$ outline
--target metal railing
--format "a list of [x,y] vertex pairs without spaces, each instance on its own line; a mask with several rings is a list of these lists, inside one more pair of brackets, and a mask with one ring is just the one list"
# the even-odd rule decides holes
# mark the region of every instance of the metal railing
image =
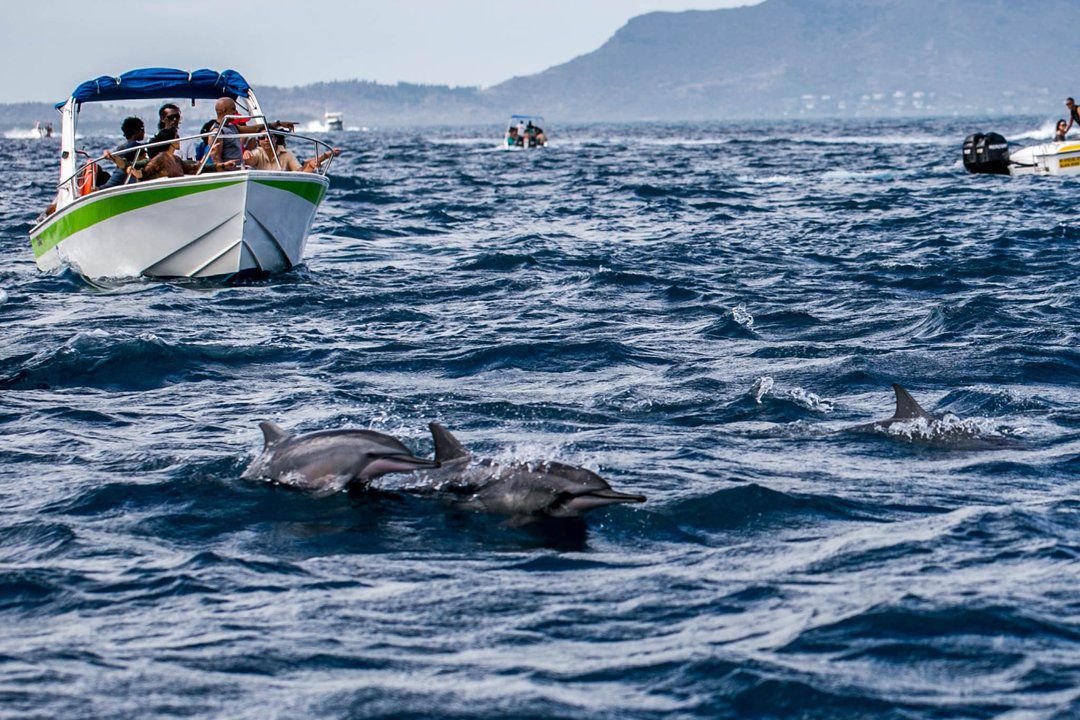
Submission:
[[[112,156],[126,160],[128,156],[134,156],[129,165],[134,167],[144,154],[149,155],[149,149],[197,140],[205,140],[207,146],[196,170],[191,173],[185,172],[185,176],[197,176],[206,173],[212,150],[218,142],[222,143],[221,150],[224,154],[224,143],[233,142],[240,144],[242,154],[247,154],[246,146],[251,142],[258,143],[259,138],[268,138],[275,167],[281,168],[277,145],[271,136],[276,135],[311,143],[316,161],[325,151],[329,156],[325,162],[316,162],[313,172],[323,176],[327,175],[334,158],[331,145],[321,140],[278,129],[270,129],[264,116],[230,116],[225,117],[214,130],[204,133],[144,144],[123,150],[109,151]],[[110,159],[103,154],[80,165],[74,173],[57,184],[58,189],[69,183],[72,196],[77,198],[81,195],[79,185],[88,172],[96,175],[99,168],[105,170],[101,163]],[[261,120],[262,129],[257,131],[222,134],[224,126],[234,120]],[[254,169],[245,165],[242,157],[235,161],[236,165],[227,169],[219,169],[215,166],[214,172],[235,172]],[[90,158],[90,154],[82,150],[76,150],[76,154]],[[128,173],[123,185],[131,183],[134,178]],[[93,190],[99,189],[94,182]]]

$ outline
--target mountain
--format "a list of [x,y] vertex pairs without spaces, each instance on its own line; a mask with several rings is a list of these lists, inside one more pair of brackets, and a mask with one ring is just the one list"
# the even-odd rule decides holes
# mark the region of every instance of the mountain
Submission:
[[857,115],[936,113],[1031,112],[1058,105],[1071,77],[1066,69],[1080,47],[1080,18],[1073,3],[1057,0],[767,0],[759,5],[724,10],[652,13],[633,18],[599,49],[533,76],[512,79],[485,92],[505,105],[543,109],[549,116],[605,120],[728,118],[810,114]]
[[[651,13],[633,18],[597,50],[532,76],[514,78],[488,89],[351,81],[313,84],[297,88],[259,88],[260,101],[275,116],[304,120],[320,119],[326,110],[343,112],[349,125],[500,123],[510,112],[541,112],[556,123],[580,120],[684,120],[785,117],[1029,113],[1060,112],[1063,96],[1080,93],[1080,88],[1071,86],[1071,63],[1080,49],[1080,18],[1073,3],[1062,0],[767,0],[757,5],[723,10]],[[55,112],[43,104],[0,105],[0,125],[31,126],[34,120],[55,120]],[[102,109],[111,129],[129,108]]]

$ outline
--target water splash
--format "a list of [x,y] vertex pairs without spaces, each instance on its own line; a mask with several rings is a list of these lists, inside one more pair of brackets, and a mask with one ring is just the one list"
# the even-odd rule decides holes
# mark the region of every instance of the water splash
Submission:
[[732,309],[731,313],[734,321],[748,330],[752,330],[754,326],[754,318],[746,309],[744,305],[740,304]]
[[892,423],[886,426],[876,424],[875,429],[887,435],[913,442],[929,442],[933,443],[961,439],[981,439],[988,440],[1017,438],[1026,433],[1024,429],[1005,426],[990,418],[979,417],[961,418],[948,412],[942,418],[930,420],[920,418]]
[[799,387],[776,391],[775,382],[771,376],[761,376],[751,386],[750,393],[758,405],[762,404],[764,399],[768,397],[791,402],[800,407],[813,412],[826,414],[833,411],[833,403],[823,399],[816,394]]

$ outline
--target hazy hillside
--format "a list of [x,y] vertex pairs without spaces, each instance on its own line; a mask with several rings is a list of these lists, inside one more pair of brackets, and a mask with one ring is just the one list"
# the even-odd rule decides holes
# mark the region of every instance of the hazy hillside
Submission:
[[647,14],[632,19],[598,50],[534,76],[513,79],[486,92],[507,104],[541,107],[550,115],[592,119],[686,118],[820,114],[867,114],[1037,111],[1070,89],[1069,59],[1080,50],[1080,20],[1074,4],[1059,0],[768,0],[760,5],[726,10]]
[[[927,114],[1045,113],[1059,111],[1063,96],[1080,94],[1070,69],[1080,47],[1080,18],[1073,3],[1057,0],[768,0],[755,6],[723,10],[647,14],[632,19],[599,49],[533,76],[512,79],[487,90],[406,84],[384,85],[361,81],[322,83],[292,89],[260,88],[262,103],[274,116],[311,120],[330,110],[343,112],[349,125],[498,123],[511,111],[543,112],[552,121],[821,116],[869,116]],[[44,104],[0,105],[0,125],[13,126],[56,117]]]

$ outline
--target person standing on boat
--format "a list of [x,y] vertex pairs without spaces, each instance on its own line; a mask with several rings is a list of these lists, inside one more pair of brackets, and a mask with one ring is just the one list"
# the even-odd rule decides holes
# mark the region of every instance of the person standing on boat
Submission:
[[[133,157],[123,157],[138,154],[127,152],[144,144],[145,136],[145,129],[143,121],[137,117],[126,117],[121,126],[121,130],[125,138],[125,142],[116,148],[113,152],[122,157],[130,163],[135,161]],[[125,170],[118,166],[111,174],[107,182],[103,185],[101,189],[118,186],[124,184],[127,177]]]
[[1065,133],[1072,129],[1075,122],[1080,128],[1080,108],[1078,108],[1073,98],[1070,97],[1065,100],[1065,105],[1069,112],[1068,124],[1065,129]]
[[[225,136],[236,136],[242,134],[250,134],[266,132],[267,126],[261,123],[255,124],[237,124],[236,118],[226,121],[225,117],[238,115],[235,101],[228,97],[221,97],[215,104],[217,123],[221,128],[219,136],[221,144],[221,160],[225,162],[232,161],[242,162],[244,152],[243,145],[240,140]],[[291,132],[296,127],[294,122],[275,121],[268,124],[269,129],[275,129],[288,128]]]

